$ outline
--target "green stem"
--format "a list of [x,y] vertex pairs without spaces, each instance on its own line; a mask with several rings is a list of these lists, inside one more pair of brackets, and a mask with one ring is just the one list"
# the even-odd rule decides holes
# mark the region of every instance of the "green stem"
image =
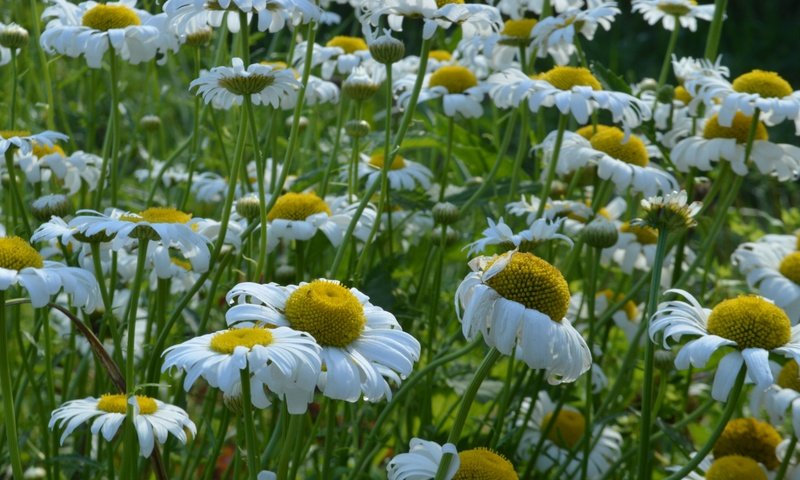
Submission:
[[[9,185],[13,199],[17,206],[27,238],[31,237],[33,233],[28,218],[28,213],[29,209],[25,207],[21,194],[17,184],[16,172],[13,161],[14,148],[9,148],[5,153],[5,160],[7,171],[9,178]],[[13,223],[7,224],[10,228],[13,224]]]
[[714,15],[709,29],[704,56],[709,61],[714,62],[718,54],[719,43],[721,38],[722,24],[724,20],[726,8],[727,8],[728,0],[715,0],[715,6]]
[[784,457],[782,460],[780,467],[774,479],[775,480],[783,480],[785,476],[792,459],[798,439],[796,434],[793,431],[792,436]]
[[674,17],[675,25],[670,35],[669,42],[666,50],[658,80],[658,85],[656,91],[657,94],[663,85],[665,85],[671,64],[671,56],[675,49],[679,37],[680,23],[678,17]]
[[335,445],[336,427],[336,419],[337,405],[333,399],[326,399],[325,407],[326,409],[326,428],[324,450],[322,469],[322,478],[327,479],[332,478],[331,470],[332,466],[331,462]]
[[448,127],[446,145],[446,152],[439,179],[440,189],[438,202],[444,202],[445,192],[447,184],[447,179],[449,167],[452,156],[452,152],[454,132],[455,118],[451,116],[448,121]]
[[0,384],[3,401],[3,405],[4,415],[3,416],[9,450],[9,454],[14,478],[23,478],[23,473],[16,422],[16,415],[15,411],[13,390],[11,385],[10,362],[11,360],[8,349],[9,344],[6,333],[7,328],[5,310],[5,291],[0,289]]
[[[650,463],[651,456],[650,439],[652,426],[653,396],[654,343],[646,339],[645,346],[644,373],[644,380],[640,426],[640,447],[637,479],[644,480],[649,479],[651,474]],[[654,263],[652,269],[651,281],[646,312],[641,321],[645,326],[641,327],[646,331],[650,318],[655,312],[660,291],[661,277],[664,259],[666,255],[668,232],[663,229],[659,230]]]
[[[483,381],[488,375],[496,361],[500,358],[501,354],[496,348],[492,348],[488,353],[479,367],[461,400],[458,413],[450,432],[448,436],[447,442],[455,444],[459,439],[471,406],[479,388]],[[453,456],[452,454],[446,452],[443,456],[436,474],[435,480],[444,480]]]
[[288,471],[289,461],[292,456],[294,443],[299,431],[304,415],[295,415],[289,414],[289,425],[284,445],[278,467],[277,476],[277,480],[287,480],[288,476]]
[[522,163],[527,153],[528,127],[530,111],[527,105],[523,104],[520,108],[520,119],[521,119],[519,143],[517,146],[517,150],[511,174],[511,183],[508,200],[510,202],[516,198],[518,185],[521,174]]
[[113,48],[109,48],[110,58],[111,94],[112,116],[111,115],[112,131],[111,158],[110,185],[111,187],[111,199],[112,205],[117,206],[119,168],[120,130],[119,101],[118,80],[118,66],[116,53]]
[[[595,307],[597,280],[597,273],[600,257],[600,248],[591,248],[588,250],[587,261],[589,267],[588,278],[588,282],[585,291],[585,297],[587,302],[588,312],[588,336],[587,343],[591,351],[595,342]],[[584,445],[583,456],[581,459],[581,480],[586,480],[588,473],[588,464],[592,443],[591,434],[593,430],[592,425],[593,393],[592,376],[591,371],[586,375],[585,398],[585,424],[587,427],[584,432],[583,447]]]
[[536,215],[537,219],[541,217],[547,204],[550,193],[555,176],[556,169],[565,131],[569,118],[566,114],[560,114],[558,125],[557,135],[553,152],[548,166],[547,175],[541,194],[539,196],[539,204]]
[[266,193],[264,180],[266,165],[266,155],[259,152],[258,143],[256,118],[253,111],[252,104],[248,102],[244,104],[250,125],[251,138],[257,164],[257,185],[260,208],[260,225],[259,250],[255,273],[257,279],[265,274],[265,270],[267,254],[267,226],[268,226],[266,205]]
[[250,374],[249,366],[246,365],[245,368],[240,370],[240,374],[242,393],[243,417],[242,421],[245,428],[245,437],[247,456],[248,472],[248,476],[251,480],[255,480],[259,471],[258,464],[258,447],[256,441],[254,425],[254,420],[251,401]]
[[[126,364],[125,369],[126,394],[128,398],[134,395],[136,390],[135,372],[134,367],[135,333],[136,319],[140,294],[143,280],[149,240],[145,237],[139,239],[136,270],[134,278],[131,284],[131,294],[127,308],[127,345],[125,355]],[[128,402],[127,411],[128,418],[126,430],[125,452],[127,460],[126,478],[137,478],[138,457],[139,447],[133,420],[134,407]]]
[[707,440],[705,445],[692,457],[686,465],[676,472],[669,476],[666,480],[677,480],[684,479],[688,473],[692,472],[706,456],[710,453],[719,437],[728,423],[737,407],[739,399],[746,376],[747,368],[743,366],[740,370],[724,411],[715,428]]
[[11,77],[12,87],[10,105],[9,130],[15,130],[16,110],[17,82],[16,48],[10,48],[11,56]]

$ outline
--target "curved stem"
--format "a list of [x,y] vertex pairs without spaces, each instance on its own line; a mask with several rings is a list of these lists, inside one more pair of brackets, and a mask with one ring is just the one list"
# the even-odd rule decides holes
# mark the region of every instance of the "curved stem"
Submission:
[[520,114],[521,124],[519,142],[516,153],[511,175],[511,183],[508,200],[509,202],[513,201],[516,197],[519,180],[521,175],[520,171],[522,164],[522,162],[527,152],[528,129],[527,128],[529,119],[530,111],[527,105],[523,104],[520,108]]
[[245,438],[247,455],[248,473],[248,478],[255,480],[259,470],[257,462],[258,458],[258,447],[256,443],[254,424],[254,419],[252,411],[251,397],[250,374],[249,366],[246,365],[245,368],[240,370],[240,378],[242,391],[243,413],[243,422],[245,429]]
[[7,440],[9,447],[9,454],[14,478],[23,478],[23,472],[19,447],[18,435],[16,425],[16,417],[10,371],[10,358],[8,350],[8,342],[6,332],[7,327],[6,323],[5,306],[5,291],[0,289],[0,393],[2,393],[4,414],[3,416]]
[[797,435],[793,433],[789,444],[784,457],[782,460],[780,467],[774,479],[775,480],[783,480],[785,476],[793,456],[798,439]]

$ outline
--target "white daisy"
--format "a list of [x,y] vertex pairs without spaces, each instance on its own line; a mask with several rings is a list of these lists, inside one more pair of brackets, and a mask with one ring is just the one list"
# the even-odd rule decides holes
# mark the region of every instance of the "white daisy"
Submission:
[[563,225],[565,218],[560,218],[553,221],[545,218],[537,219],[525,230],[515,235],[510,227],[504,223],[502,216],[496,224],[491,218],[486,218],[489,225],[482,233],[482,238],[466,246],[470,255],[482,252],[490,245],[500,245],[512,249],[518,249],[524,245],[524,251],[530,251],[532,247],[550,240],[562,240],[572,247],[574,242],[565,235],[557,233]]
[[744,362],[749,377],[762,391],[774,383],[774,377],[769,367],[769,353],[776,353],[800,361],[800,327],[793,327],[786,313],[771,302],[759,296],[743,296],[721,302],[712,310],[702,307],[692,295],[682,290],[668,290],[684,297],[688,303],[679,300],[662,303],[655,315],[650,326],[650,335],[654,342],[657,334],[662,331],[664,335],[664,348],[670,349],[667,341],[671,338],[679,342],[683,335],[692,335],[701,337],[685,344],[676,357],[675,364],[678,369],[687,369],[690,364],[699,368],[705,367],[712,354],[721,347],[729,346],[734,348],[721,359],[717,368],[712,389],[712,398],[721,401],[725,401]]
[[[564,405],[559,412],[555,415],[556,405],[545,391],[540,390],[528,423],[518,419],[519,427],[525,428],[516,453],[522,458],[534,461],[536,470],[540,472],[546,472],[554,467],[560,467],[566,463],[563,478],[576,478],[580,476],[584,451],[573,451],[580,439],[586,434],[587,427],[585,419],[578,410],[568,405]],[[622,434],[609,427],[596,426],[591,433],[592,440],[598,439],[589,453],[587,479],[601,479],[621,456]],[[552,421],[541,455],[534,459],[529,459],[531,453],[539,442],[544,431]],[[531,407],[531,398],[525,398],[520,406],[523,419]]]
[[714,15],[715,7],[713,4],[705,5],[697,5],[696,0],[633,0],[632,5],[632,11],[641,13],[646,21],[651,25],[654,25],[660,21],[666,30],[673,31],[676,26],[676,21],[680,22],[681,27],[686,28],[693,32],[697,29],[697,20],[711,21]]
[[800,322],[800,252],[798,252],[798,237],[794,235],[767,235],[754,242],[749,242],[739,245],[731,257],[733,263],[746,278],[748,285],[786,311],[793,324]]
[[[327,237],[334,247],[340,244],[358,206],[356,203],[349,202],[346,197],[328,197],[324,200],[313,193],[299,193],[289,192],[279,197],[268,214],[269,228],[268,226],[270,248],[274,248],[280,240],[310,240],[319,230]],[[352,235],[365,242],[371,230],[376,214],[373,208],[367,208],[362,213]]]
[[[419,187],[428,190],[433,173],[422,164],[409,160],[399,155],[395,155],[387,175],[390,188],[395,191],[402,190],[413,190]],[[368,190],[375,182],[379,181],[384,163],[384,155],[381,151],[372,155],[361,154],[357,173],[359,179],[366,178],[366,186]],[[345,169],[342,175],[346,178],[347,173]]]
[[215,67],[191,82],[190,89],[196,88],[196,94],[202,95],[205,103],[211,103],[215,108],[229,109],[233,105],[242,105],[244,95],[249,95],[252,103],[256,105],[270,105],[274,108],[278,108],[288,102],[294,102],[300,85],[291,70],[262,64],[252,64],[245,68],[241,58],[233,57],[232,62],[232,67],[223,66]]
[[[624,199],[620,197],[615,197],[604,207],[600,207],[597,212],[594,212],[590,201],[560,200],[548,200],[543,213],[543,217],[552,220],[564,217],[564,231],[573,237],[577,236],[590,221],[597,216],[613,221],[617,220],[627,211],[627,205]],[[522,194],[521,201],[511,202],[506,205],[506,210],[510,213],[517,216],[526,216],[529,223],[536,221],[540,201],[538,197],[531,195],[527,198]]]
[[[653,228],[635,223],[618,221],[618,241],[612,246],[602,250],[601,255],[603,262],[614,262],[619,266],[623,273],[631,274],[634,270],[648,271],[652,269],[655,259],[656,245],[659,233]],[[665,258],[662,274],[662,285],[668,284],[674,270],[675,252],[669,252]],[[685,261],[691,263],[696,255],[687,246],[684,251]]]
[[226,296],[229,303],[237,303],[226,312],[227,323],[248,325],[253,322],[290,327],[311,334],[322,348],[321,353],[323,367],[316,384],[326,397],[354,402],[361,398],[371,402],[391,397],[390,381],[397,385],[412,372],[413,363],[419,359],[420,344],[414,337],[403,331],[394,316],[369,302],[369,298],[354,288],[348,289],[333,280],[318,279],[308,283],[283,287],[273,283],[268,284],[244,283],[235,286]]
[[800,375],[797,361],[789,360],[782,367],[778,366],[779,370],[775,375],[776,382],[765,390],[754,389],[751,394],[750,406],[752,411],[757,414],[763,409],[768,413],[771,424],[776,425],[782,425],[786,418],[787,410],[791,409],[790,414],[795,435],[800,435],[800,389]]
[[574,44],[576,34],[580,33],[589,41],[593,40],[598,25],[608,32],[615,16],[621,13],[615,1],[589,0],[587,9],[571,8],[557,15],[548,17],[540,20],[533,29],[531,34],[534,39],[532,46],[536,48],[540,57],[551,56],[557,65],[565,65],[569,63],[571,57],[577,50]]
[[[496,5],[501,12],[515,19],[524,18],[526,13],[531,12],[540,15],[543,9],[544,0],[499,0]],[[569,9],[582,8],[584,5],[584,0],[555,0],[550,2],[551,6],[555,12],[559,13]]]
[[180,31],[186,29],[188,24],[205,25],[215,28],[219,28],[224,20],[229,31],[235,33],[240,31],[240,13],[245,13],[248,24],[254,16],[257,20],[257,30],[274,33],[284,29],[287,24],[293,27],[306,23],[319,20],[322,12],[320,8],[306,0],[219,0],[215,1],[199,0],[168,0],[163,8],[176,30]]
[[63,0],[52,0],[55,4],[46,8],[42,15],[43,19],[50,19],[40,39],[41,46],[48,53],[57,53],[71,57],[85,56],[89,68],[100,68],[105,52],[112,48],[112,53],[132,64],[136,64],[153,59],[161,46],[159,28],[151,24],[153,16],[146,11],[134,8],[137,0],[125,0],[104,4],[88,1],[76,5]]
[[61,133],[50,131],[46,131],[36,134],[32,134],[28,131],[18,131],[0,130],[0,154],[5,154],[8,149],[15,148],[19,149],[19,153],[26,156],[32,152],[35,146],[54,148],[57,141],[66,141],[69,137]]
[[412,437],[409,446],[409,452],[396,455],[387,465],[388,480],[419,480],[434,479],[444,454],[450,454],[450,460],[447,470],[442,478],[449,480],[456,478],[465,479],[481,478],[496,480],[518,480],[518,476],[512,464],[504,457],[486,448],[477,448],[458,452],[454,444],[448,443],[442,446],[434,442]]
[[540,108],[555,106],[564,115],[570,114],[581,124],[587,124],[592,113],[597,109],[609,110],[615,123],[622,123],[626,130],[638,126],[645,120],[649,119],[651,115],[650,107],[643,101],[625,93],[603,90],[600,83],[589,70],[581,67],[571,67],[557,66],[533,80],[519,70],[513,68],[491,75],[487,82],[491,85],[490,96],[496,105],[501,108],[511,108],[516,107],[526,100],[531,111],[536,113]]
[[45,307],[52,297],[61,290],[71,295],[72,305],[83,308],[87,312],[93,312],[101,302],[99,286],[93,275],[87,271],[79,268],[69,267],[57,262],[43,260],[43,256],[20,237],[0,237],[0,290],[4,291],[15,285],[19,285],[28,291],[33,307],[38,308]]
[[285,327],[269,328],[259,325],[244,327],[236,325],[227,330],[199,336],[165,350],[162,371],[175,367],[186,372],[184,387],[187,391],[198,378],[203,377],[213,388],[218,388],[227,396],[236,396],[241,390],[241,372],[246,366],[250,368],[251,403],[258,408],[267,408],[270,404],[264,390],[265,386],[285,401],[291,414],[305,413],[308,404],[312,399],[321,365],[320,349],[311,336]]
[[[483,115],[483,109],[481,105],[487,88],[478,82],[477,77],[468,69],[459,65],[451,66],[443,66],[432,73],[426,75],[423,81],[423,87],[419,94],[418,102],[421,103],[442,97],[444,114],[452,118],[458,115],[467,118],[476,118]],[[403,90],[397,101],[402,108],[406,108],[412,94],[412,89],[415,79],[409,75],[398,80],[393,87],[394,90]]]
[[468,263],[473,272],[466,276],[456,291],[456,311],[462,325],[462,333],[470,341],[480,334],[489,346],[497,348],[503,355],[510,355],[516,347],[517,356],[533,369],[544,369],[550,384],[573,382],[591,367],[591,354],[585,341],[565,317],[568,309],[570,294],[568,285],[561,272],[545,261],[529,253],[512,251],[495,257],[477,257]]
[[93,418],[90,432],[95,435],[99,433],[108,441],[112,440],[125,420],[128,404],[133,405],[134,414],[133,419],[140,446],[140,456],[150,457],[156,442],[163,444],[168,440],[168,434],[172,434],[179,442],[185,444],[188,438],[187,430],[192,437],[196,434],[196,427],[183,409],[146,396],[133,396],[128,399],[124,394],[108,394],[97,398],[91,397],[67,402],[53,412],[48,426],[52,429],[57,426],[66,426],[60,440],[62,445],[66,439],[78,426]]
[[[632,342],[638,330],[644,311],[644,303],[637,304],[632,300],[628,300],[617,310],[611,314],[611,318],[616,326],[623,332],[628,342]],[[610,289],[604,289],[596,294],[595,303],[595,318],[598,318],[606,313],[611,306],[625,297],[622,293],[615,293]],[[584,298],[580,291],[572,296],[568,313],[568,318],[583,319],[588,318],[588,303]],[[646,339],[642,336],[640,343],[644,342]]]
[[682,83],[688,79],[700,76],[719,78],[724,78],[729,76],[729,68],[721,64],[721,57],[719,57],[713,63],[706,59],[687,57],[683,57],[679,58],[673,54],[672,61],[673,72],[676,78]]
[[77,151],[68,156],[58,145],[51,147],[35,145],[32,152],[26,155],[19,153],[15,158],[29,183],[35,184],[41,182],[45,183],[49,181],[52,173],[63,183],[63,187],[72,195],[78,192],[83,184],[85,183],[89,191],[94,191],[100,178],[102,159],[98,156],[81,151]]
[[[312,68],[321,65],[322,78],[328,80],[335,74],[345,77],[364,62],[371,58],[367,43],[363,38],[338,35],[328,41],[325,46],[314,45],[311,63]],[[292,59],[292,63],[299,71],[303,68],[308,46],[308,42],[300,42],[295,48]]]
[[440,7],[435,0],[369,0],[362,3],[360,15],[365,37],[373,35],[371,28],[379,27],[381,17],[385,15],[390,28],[395,31],[402,31],[403,19],[407,17],[414,18],[421,18],[423,22],[423,39],[430,39],[439,27],[447,29],[454,24],[460,25],[464,38],[470,38],[477,35],[484,35],[499,31],[502,26],[502,20],[499,10],[493,6],[477,4],[447,3]]

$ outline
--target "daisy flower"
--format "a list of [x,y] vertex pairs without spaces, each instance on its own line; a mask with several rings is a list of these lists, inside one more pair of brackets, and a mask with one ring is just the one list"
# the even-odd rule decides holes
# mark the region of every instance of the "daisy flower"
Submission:
[[626,130],[639,126],[645,120],[649,119],[651,115],[650,107],[643,101],[625,93],[603,90],[601,84],[588,69],[581,67],[572,67],[558,66],[533,79],[517,69],[511,68],[490,76],[487,82],[491,86],[489,95],[499,108],[511,108],[516,107],[526,100],[531,111],[536,113],[540,108],[555,106],[564,115],[572,115],[579,124],[586,124],[589,120],[592,112],[598,109],[608,110],[611,114],[614,122],[623,124]]
[[[700,474],[695,471],[688,473],[684,478],[688,480],[716,480],[730,478],[735,479],[760,480],[768,480],[770,477],[766,468],[751,457],[737,454],[731,454],[716,459],[710,455],[705,458],[697,465],[696,470],[700,470],[704,474]],[[679,466],[666,468],[669,471],[676,471],[681,470]],[[785,478],[794,479],[791,475]]]
[[678,369],[686,369],[690,365],[702,369],[716,350],[722,347],[732,347],[733,351],[726,354],[719,362],[712,387],[712,398],[721,401],[725,401],[743,364],[750,379],[762,390],[774,383],[774,377],[769,367],[769,353],[775,353],[800,361],[800,327],[792,327],[789,318],[784,311],[771,302],[759,296],[743,296],[722,301],[712,309],[703,308],[691,294],[682,290],[668,290],[684,297],[688,302],[677,300],[661,304],[653,319],[649,330],[651,339],[655,341],[656,335],[663,330],[665,348],[669,349],[668,339],[679,341],[683,335],[700,336],[684,345],[676,357],[675,364]]
[[[540,455],[534,460],[536,471],[545,472],[554,467],[567,464],[564,474],[566,478],[576,478],[580,476],[584,452],[574,450],[579,441],[586,433],[587,425],[584,417],[577,409],[565,404],[556,415],[556,405],[545,391],[540,391],[528,421],[519,420],[519,427],[525,428],[516,453],[521,457],[527,459],[538,444],[545,429],[552,423]],[[622,436],[612,428],[599,426],[594,428],[591,434],[591,439],[598,439],[589,453],[587,479],[601,479],[621,456]],[[525,398],[521,406],[523,419],[531,407],[531,398]]]
[[[612,313],[611,318],[616,326],[623,332],[628,342],[632,342],[638,330],[644,311],[644,303],[637,304],[632,300],[628,300],[617,310]],[[606,313],[611,306],[626,297],[624,293],[616,293],[610,289],[605,289],[596,293],[595,301],[595,317],[598,318]],[[572,296],[568,313],[568,318],[584,319],[588,318],[588,303],[580,291]],[[641,337],[640,342],[645,341],[644,337]]]
[[547,262],[530,253],[512,251],[495,257],[477,257],[468,263],[473,272],[466,276],[456,291],[456,312],[462,325],[462,333],[469,341],[481,334],[488,346],[497,348],[503,355],[510,355],[515,348],[518,356],[532,369],[544,369],[549,383],[573,382],[591,367],[591,354],[585,341],[565,317],[569,306],[570,293],[568,285],[561,272]]
[[755,242],[749,242],[739,245],[732,255],[732,262],[746,278],[748,285],[786,311],[793,324],[800,322],[800,253],[798,249],[798,235],[767,235]]
[[755,413],[760,413],[762,409],[766,411],[773,425],[782,425],[786,418],[787,411],[791,406],[791,414],[792,426],[796,435],[800,434],[800,372],[796,361],[788,360],[778,371],[776,375],[776,382],[764,391],[752,390],[751,395],[750,409]]
[[[501,12],[514,19],[524,18],[526,13],[531,12],[537,15],[541,15],[543,8],[544,0],[499,0],[496,5]],[[569,9],[582,8],[584,5],[584,0],[555,0],[550,2],[551,6],[555,12],[559,13]]]
[[[578,235],[593,218],[600,216],[611,221],[617,220],[627,211],[627,205],[624,199],[620,197],[616,197],[595,213],[590,201],[562,200],[547,200],[543,214],[544,218],[551,219],[564,218],[564,231],[573,237]],[[536,221],[540,201],[538,197],[532,195],[527,198],[522,194],[521,201],[511,202],[506,205],[506,210],[510,213],[517,216],[526,216],[529,223]]]
[[244,95],[248,95],[254,105],[270,105],[274,108],[278,108],[286,102],[294,102],[300,84],[295,78],[294,74],[291,70],[262,64],[252,64],[245,68],[241,59],[234,56],[232,60],[232,67],[223,66],[215,67],[191,82],[190,90],[196,88],[198,95],[202,95],[205,103],[210,103],[217,108],[228,109],[233,105],[242,105]]
[[48,53],[57,53],[75,58],[84,55],[89,68],[100,68],[104,53],[111,48],[113,54],[132,64],[136,64],[153,59],[161,46],[161,37],[159,29],[153,23],[153,17],[148,12],[134,8],[137,0],[125,0],[104,4],[88,1],[76,5],[63,0],[54,0],[55,4],[46,8],[42,15],[43,19],[51,18],[40,38],[41,47]]
[[532,45],[538,52],[538,57],[544,57],[549,54],[557,65],[565,65],[569,63],[571,57],[577,50],[574,44],[576,35],[581,34],[589,41],[593,40],[598,25],[608,32],[615,16],[621,13],[615,1],[588,0],[588,5],[586,9],[578,8],[570,8],[557,15],[548,17],[540,20],[533,29],[531,34],[534,39]]
[[792,86],[776,72],[756,70],[740,75],[732,83],[722,76],[698,74],[685,80],[685,86],[696,102],[704,102],[710,109],[719,103],[718,121],[722,127],[732,127],[736,111],[752,118],[757,109],[760,114],[759,119],[771,126],[787,120],[795,122],[796,132],[800,136],[800,91],[793,91]]
[[697,223],[695,218],[702,206],[701,202],[694,202],[688,203],[688,193],[684,190],[670,192],[663,196],[654,196],[641,199],[642,217],[640,223],[660,230],[672,232],[695,227]]
[[204,25],[215,28],[219,28],[224,20],[229,31],[235,33],[240,31],[240,13],[245,13],[248,24],[254,16],[257,20],[257,30],[273,33],[283,30],[287,24],[294,27],[301,24],[319,20],[322,13],[321,9],[307,0],[168,0],[163,8],[176,30],[184,30],[189,25]]
[[[486,89],[483,85],[479,84],[476,76],[468,68],[459,65],[443,66],[424,78],[418,101],[420,103],[442,97],[444,114],[454,118],[457,114],[466,118],[476,118],[483,115],[483,109],[481,105]],[[415,79],[407,76],[397,81],[394,89],[403,89],[404,91],[398,98],[398,104],[406,109],[412,93],[412,89]]]
[[512,464],[505,457],[485,448],[477,448],[458,452],[454,444],[447,443],[443,446],[431,441],[427,441],[419,438],[413,438],[409,445],[409,452],[397,455],[391,459],[387,466],[388,480],[413,480],[434,479],[444,454],[451,454],[451,459],[443,479],[448,480],[474,479],[481,478],[500,480],[518,480],[518,476]]
[[200,336],[168,348],[164,353],[165,357],[162,372],[174,367],[187,372],[183,388],[188,391],[198,378],[203,377],[213,388],[219,388],[227,397],[238,396],[241,391],[241,369],[250,368],[251,403],[258,408],[267,408],[270,404],[264,390],[264,386],[286,401],[290,414],[304,413],[313,396],[321,364],[318,346],[310,335],[286,327],[268,328],[260,324],[247,327],[237,325],[227,330]]
[[713,19],[715,7],[713,4],[705,5],[697,5],[696,0],[633,0],[632,5],[632,11],[641,13],[646,21],[651,25],[654,25],[660,21],[666,30],[673,31],[676,27],[676,21],[680,22],[680,26],[694,32],[697,27],[697,20],[711,21]]
[[35,146],[53,148],[58,141],[66,141],[69,137],[61,133],[50,131],[46,131],[36,134],[32,134],[28,131],[14,130],[16,131],[4,130],[0,130],[0,154],[4,154],[10,149],[16,148],[23,155],[28,155],[32,153]]
[[[629,274],[635,270],[649,271],[654,264],[658,235],[658,231],[651,227],[634,222],[616,222],[618,226],[618,240],[613,246],[602,250],[601,255],[604,262],[612,261],[618,264],[623,273]],[[674,252],[670,252],[664,260],[664,269],[662,275],[663,280],[670,279],[674,266]],[[685,251],[686,260],[691,262],[695,254],[687,247]]]
[[[419,163],[411,161],[399,155],[395,155],[387,175],[391,190],[415,190],[418,186],[424,189],[429,189],[433,174],[428,168]],[[378,152],[370,156],[365,154],[361,154],[361,161],[358,165],[358,179],[366,178],[366,186],[368,190],[375,182],[379,181],[381,176],[381,170],[384,165],[384,152]],[[346,178],[346,172],[342,173]]]
[[118,250],[136,243],[141,237],[159,243],[165,246],[176,246],[196,271],[202,272],[207,271],[210,259],[209,239],[195,231],[196,226],[202,219],[193,219],[192,215],[172,208],[152,207],[138,213],[133,213],[112,209],[105,214],[90,210],[82,210],[68,223],[68,227],[76,229],[73,235],[78,234],[87,240],[101,233],[104,237],[103,241],[111,241],[111,250]]
[[531,251],[536,246],[550,240],[562,240],[572,247],[574,242],[565,235],[557,233],[563,225],[564,219],[560,218],[553,221],[543,218],[535,220],[527,229],[518,234],[514,234],[510,227],[504,223],[502,216],[496,224],[491,218],[486,218],[489,225],[482,233],[482,238],[466,246],[470,255],[482,252],[490,245],[500,245],[509,249],[520,249],[524,251]]
[[[364,38],[338,35],[328,41],[325,46],[314,45],[311,59],[312,68],[321,65],[322,78],[328,80],[335,74],[347,76],[357,67],[371,58],[368,45]],[[308,46],[308,42],[300,42],[296,47],[293,56],[292,63],[299,71],[303,68]]]
[[100,433],[108,442],[112,441],[126,417],[128,403],[133,405],[133,420],[139,442],[141,457],[150,457],[156,442],[163,445],[171,433],[180,443],[185,444],[188,438],[187,430],[192,437],[196,434],[196,427],[183,409],[146,396],[133,396],[128,399],[124,394],[107,394],[97,398],[91,397],[67,402],[52,412],[49,427],[66,426],[60,440],[62,445],[67,437],[80,425],[93,418],[90,430],[93,435]]
[[28,182],[32,184],[49,182],[52,174],[63,183],[63,187],[72,195],[78,192],[83,184],[85,183],[89,191],[94,191],[99,181],[102,160],[99,156],[81,151],[77,151],[67,156],[63,149],[55,143],[52,147],[36,144],[29,154],[18,153],[14,158],[25,175]]
[[289,327],[311,334],[321,347],[322,369],[316,384],[326,397],[354,402],[361,398],[374,403],[385,397],[391,399],[390,381],[397,385],[412,372],[413,364],[419,359],[420,344],[414,337],[402,330],[394,315],[370,303],[368,297],[355,288],[348,289],[335,280],[318,279],[308,283],[285,286],[271,284],[242,283],[234,287],[227,295],[227,301],[234,304],[225,315],[229,325],[238,324],[249,325],[253,322]]
[[[746,160],[746,150],[753,118],[738,111],[734,114],[729,126],[723,126],[719,114],[715,113],[703,123],[702,129],[698,127],[699,135],[690,136],[678,142],[673,149],[671,156],[673,162],[678,169],[685,172],[694,167],[702,171],[709,171],[715,168],[714,164],[724,160],[728,162],[735,173],[740,176],[747,176],[749,169]],[[752,146],[749,158],[762,174],[774,176],[781,182],[792,180],[800,173],[800,148],[793,145],[768,142],[768,132],[763,122],[759,121],[754,131]]]
[[[312,192],[302,193],[289,192],[279,197],[268,214],[269,228],[268,226],[270,248],[274,248],[280,240],[288,241],[293,240],[310,240],[319,230],[327,237],[333,246],[338,246],[341,242],[357,208],[357,204],[349,203],[345,197],[328,197],[324,200]],[[366,241],[375,219],[375,211],[371,207],[363,211],[356,225],[353,235],[362,241]]]
[[423,22],[423,39],[428,39],[432,37],[438,28],[448,28],[454,24],[461,26],[463,38],[470,38],[477,35],[485,35],[499,31],[502,27],[502,19],[498,9],[490,5],[441,2],[434,0],[369,0],[362,3],[360,17],[366,38],[374,35],[371,29],[378,26],[382,16],[387,16],[387,22],[390,28],[395,31],[402,31],[403,18],[421,18]]
[[94,276],[87,271],[79,268],[69,267],[57,262],[44,260],[42,255],[27,242],[19,237],[0,237],[0,291],[5,291],[17,284],[27,290],[34,308],[44,307],[50,301],[51,297],[62,290],[72,296],[72,305],[83,308],[87,312],[93,312],[100,303],[100,293],[99,286]]

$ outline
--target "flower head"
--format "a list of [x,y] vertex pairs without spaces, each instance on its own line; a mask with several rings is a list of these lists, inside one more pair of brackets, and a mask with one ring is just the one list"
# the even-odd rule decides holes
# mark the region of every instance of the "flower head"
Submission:
[[190,89],[197,87],[197,94],[202,95],[205,102],[210,103],[217,108],[229,109],[233,105],[241,105],[245,96],[249,97],[251,102],[256,105],[270,105],[274,108],[278,108],[285,104],[294,103],[299,83],[290,70],[277,68],[262,64],[252,64],[245,68],[240,58],[233,58],[232,67],[222,66],[213,68],[191,82]]
[[674,191],[661,197],[661,196],[648,197],[640,202],[644,212],[643,224],[659,230],[669,232],[680,229],[686,229],[694,227],[697,223],[695,218],[701,207],[700,202],[694,202],[687,204],[687,194],[685,190],[681,190],[680,192]]

